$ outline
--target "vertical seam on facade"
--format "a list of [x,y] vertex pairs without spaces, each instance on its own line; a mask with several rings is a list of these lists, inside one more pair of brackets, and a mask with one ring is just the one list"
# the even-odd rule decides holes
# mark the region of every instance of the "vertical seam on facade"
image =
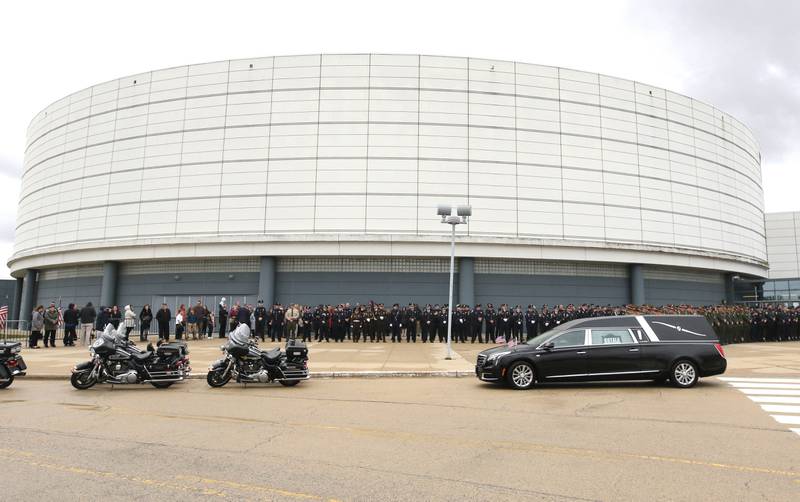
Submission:
[[147,115],[145,127],[145,134],[146,136],[143,149],[141,174],[140,177],[139,196],[138,200],[139,204],[139,208],[137,216],[137,222],[136,233],[137,237],[141,236],[140,228],[142,224],[142,195],[145,182],[145,165],[147,160],[148,136],[150,121],[150,105],[152,94],[152,88],[153,72],[149,72],[148,92]]
[[[108,168],[108,177],[105,195],[106,199],[106,203],[104,219],[103,237],[107,239],[108,221],[109,191],[110,193],[112,175],[114,162],[114,154],[116,150],[117,143],[116,139],[117,135],[117,125],[119,112],[116,112],[114,118],[114,131],[112,137],[112,144],[111,155]],[[120,85],[120,80],[118,80],[118,91],[116,97],[116,105],[119,109]]]
[[667,167],[669,176],[668,176],[670,187],[669,193],[670,207],[670,215],[672,222],[672,244],[675,245],[676,237],[675,211],[674,204],[672,186],[672,171],[671,154],[669,150],[670,140],[670,130],[669,113],[666,90],[664,92],[664,100],[667,141]]
[[600,122],[599,130],[600,142],[600,148],[599,148],[601,164],[600,163],[601,186],[602,209],[603,211],[602,218],[603,240],[607,242],[607,226],[605,188],[605,179],[604,175],[605,171],[604,145],[603,130],[603,114],[602,97],[600,81],[600,74],[595,74],[597,79],[598,101],[598,107]]
[[185,141],[186,118],[188,99],[189,76],[189,67],[187,64],[186,69],[186,81],[184,87],[184,102],[182,123],[181,136],[181,143],[178,167],[177,185],[175,215],[175,225],[173,234],[177,235],[178,228],[180,224],[180,196],[182,172],[183,160],[183,153]]
[[[695,188],[696,202],[696,213],[699,217],[700,207],[700,191],[698,183],[699,179],[697,162],[695,157],[697,148],[696,145],[696,137],[694,133],[692,134],[694,151],[695,155],[692,156],[692,164],[695,170],[694,177],[695,175],[695,184],[698,186]],[[700,220],[698,217],[697,224],[698,239],[702,244],[702,229]],[[694,102],[690,100],[692,116],[692,120],[693,126],[696,119],[695,117]]]
[[367,93],[367,106],[366,141],[365,175],[364,217],[364,233],[366,234],[368,230],[368,200],[369,192],[368,175],[370,162],[369,155],[370,129],[371,115],[370,117],[371,105],[371,89],[372,85],[371,78],[371,52],[368,56],[368,70]]
[[316,233],[316,223],[317,215],[316,215],[318,191],[318,175],[319,153],[319,134],[321,110],[321,98],[322,54],[319,55],[318,76],[318,83],[317,90],[318,96],[317,109],[316,132],[315,162],[314,181],[314,195],[313,202],[312,225],[312,232]]
[[225,107],[223,128],[222,149],[220,163],[220,170],[218,198],[217,227],[217,235],[219,235],[222,222],[221,212],[222,208],[222,191],[224,184],[224,176],[225,156],[227,135],[228,111],[230,79],[230,72],[231,60],[228,60],[225,99]]
[[633,94],[634,114],[636,133],[636,148],[637,184],[639,221],[639,240],[640,242],[644,240],[644,228],[643,217],[641,175],[641,155],[639,145],[639,138],[640,134],[639,127],[638,97],[637,88],[637,82],[633,80]]
[[561,195],[560,199],[561,209],[561,238],[565,239],[565,226],[564,203],[564,174],[563,151],[562,122],[561,97],[561,85],[560,68],[556,68],[557,72],[558,107],[559,149],[559,165],[560,191]]
[[[267,143],[266,168],[265,191],[265,205],[264,212],[263,233],[266,234],[268,229],[268,221],[269,189],[269,185],[271,149],[272,114],[274,93],[270,92],[269,95],[269,113]],[[272,62],[270,82],[270,89],[272,90],[274,86],[275,60],[275,57],[272,57]]]
[[[64,140],[62,144],[62,151],[66,151],[67,138],[69,134],[68,126],[64,128]],[[37,245],[40,241],[41,219],[37,217],[37,235],[36,239]],[[63,180],[64,167],[66,155],[62,155],[59,176]],[[69,118],[72,101],[72,94],[69,99],[70,103],[68,106],[67,122],[69,122]],[[61,186],[59,186],[58,197],[57,207],[60,206],[61,194]],[[91,104],[94,91],[94,87],[92,87],[90,97],[90,113],[91,111]],[[86,133],[88,142],[88,135],[89,121],[87,118]]]
[[421,55],[417,55],[418,62],[417,87],[417,145],[416,166],[417,170],[416,175],[416,218],[416,234],[419,235],[420,205],[420,198],[419,194],[420,190],[420,144],[421,100]]
[[519,183],[518,144],[518,119],[517,96],[517,69],[516,62],[513,63],[514,81],[514,133],[515,149],[514,153],[515,159],[514,163],[515,169],[515,218],[516,226],[515,235],[519,238]]
[[[466,98],[467,116],[467,125],[466,129],[467,133],[467,149],[466,182],[466,199],[467,204],[471,204],[470,199],[470,175],[471,161],[470,163],[471,155],[471,120],[470,111],[471,89],[471,77],[470,73],[471,65],[471,58],[466,58],[467,68],[467,91],[465,94]],[[466,227],[466,235],[470,236],[470,225],[468,220]]]
[[[81,169],[82,173],[80,192],[78,203],[79,208],[83,206],[83,192],[87,179],[85,175],[86,171],[86,165],[90,131],[90,120],[87,124],[86,138],[83,150],[83,161]],[[80,222],[80,211],[78,211],[78,215],[76,219],[76,241],[79,235],[81,227]],[[115,99],[118,99],[119,91],[119,81],[118,79],[117,95]]]

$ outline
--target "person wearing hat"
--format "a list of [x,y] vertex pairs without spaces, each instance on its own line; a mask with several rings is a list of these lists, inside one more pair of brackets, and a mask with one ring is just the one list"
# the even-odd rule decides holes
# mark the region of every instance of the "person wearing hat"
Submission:
[[477,304],[470,313],[469,320],[470,321],[471,343],[475,343],[477,338],[479,343],[483,343],[483,331],[484,313],[481,304]]
[[292,339],[296,338],[297,334],[298,324],[302,313],[300,309],[297,304],[292,304],[286,311],[284,316],[285,320],[286,330],[286,337]]
[[486,329],[486,339],[487,343],[494,343],[497,336],[497,314],[495,309],[492,303],[488,303],[485,313]]
[[395,303],[392,308],[389,314],[389,328],[391,332],[391,342],[393,343],[402,341],[400,331],[402,327],[403,323],[403,316],[402,312],[399,308],[399,304]]
[[226,303],[226,299],[224,296],[219,303],[217,320],[219,324],[219,338],[224,338],[228,321],[228,316],[229,312]]
[[260,337],[261,341],[265,341],[265,330],[267,326],[268,317],[268,313],[266,308],[265,308],[263,300],[259,299],[257,303],[257,306],[254,311],[255,321],[255,335],[258,339]]
[[270,313],[270,337],[272,342],[276,342],[276,336],[278,342],[281,342],[283,334],[285,319],[285,312],[283,307],[280,303],[275,303]]
[[56,308],[55,303],[51,303],[43,316],[44,322],[44,347],[46,348],[50,346],[55,347],[55,335],[59,322],[59,313]]
[[529,305],[525,316],[526,340],[536,337],[538,334],[538,329],[539,317],[538,313],[533,305]]

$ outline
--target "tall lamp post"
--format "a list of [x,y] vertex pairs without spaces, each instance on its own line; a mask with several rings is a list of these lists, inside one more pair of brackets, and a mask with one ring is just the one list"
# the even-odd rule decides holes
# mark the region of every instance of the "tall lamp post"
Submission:
[[457,225],[467,223],[469,218],[472,214],[471,206],[465,205],[457,206],[456,211],[456,215],[453,215],[453,207],[448,205],[439,205],[437,209],[437,213],[441,218],[441,222],[447,224],[451,225],[451,243],[450,266],[448,313],[447,342],[447,354],[446,359],[451,361],[452,357],[451,344],[452,324],[453,302],[454,274],[455,238],[455,230]]

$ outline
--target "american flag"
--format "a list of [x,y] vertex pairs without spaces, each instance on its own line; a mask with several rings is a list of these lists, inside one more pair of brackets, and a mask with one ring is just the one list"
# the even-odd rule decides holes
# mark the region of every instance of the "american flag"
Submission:
[[7,317],[8,315],[8,307],[9,306],[5,305],[1,307],[0,308],[0,329],[5,329]]

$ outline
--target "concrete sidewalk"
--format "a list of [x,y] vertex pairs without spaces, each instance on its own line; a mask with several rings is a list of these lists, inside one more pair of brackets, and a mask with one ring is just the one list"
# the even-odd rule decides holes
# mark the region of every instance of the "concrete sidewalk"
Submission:
[[[341,343],[327,342],[309,342],[309,367],[313,377],[322,377],[439,376],[470,376],[474,374],[474,362],[478,352],[496,345],[482,344],[453,344],[452,360],[446,360],[446,345],[441,343],[355,343],[347,341]],[[73,366],[90,358],[87,347],[64,347],[59,345],[55,348],[23,349],[22,354],[28,367],[27,378],[36,379],[60,379],[68,377]],[[220,347],[226,341],[221,339],[188,341],[193,378],[204,378],[210,364],[223,356]],[[265,350],[275,347],[285,348],[285,344],[267,342],[260,343],[260,349]],[[143,349],[147,343],[136,342]]]
[[[452,360],[446,360],[446,345],[441,343],[355,343],[347,341],[341,343],[327,342],[309,342],[309,366],[312,378],[379,377],[472,376],[478,352],[497,345],[491,344],[453,344]],[[731,344],[725,346],[728,362],[727,374],[800,374],[800,342]],[[89,359],[88,347],[69,347],[57,346],[56,348],[24,349],[22,354],[28,366],[28,379],[60,379],[68,377],[73,366]],[[220,346],[226,341],[219,339],[188,341],[194,378],[204,378],[210,364],[222,356]],[[263,351],[274,347],[284,348],[284,344],[272,343],[268,341],[260,344]],[[136,342],[141,348],[147,344]]]

